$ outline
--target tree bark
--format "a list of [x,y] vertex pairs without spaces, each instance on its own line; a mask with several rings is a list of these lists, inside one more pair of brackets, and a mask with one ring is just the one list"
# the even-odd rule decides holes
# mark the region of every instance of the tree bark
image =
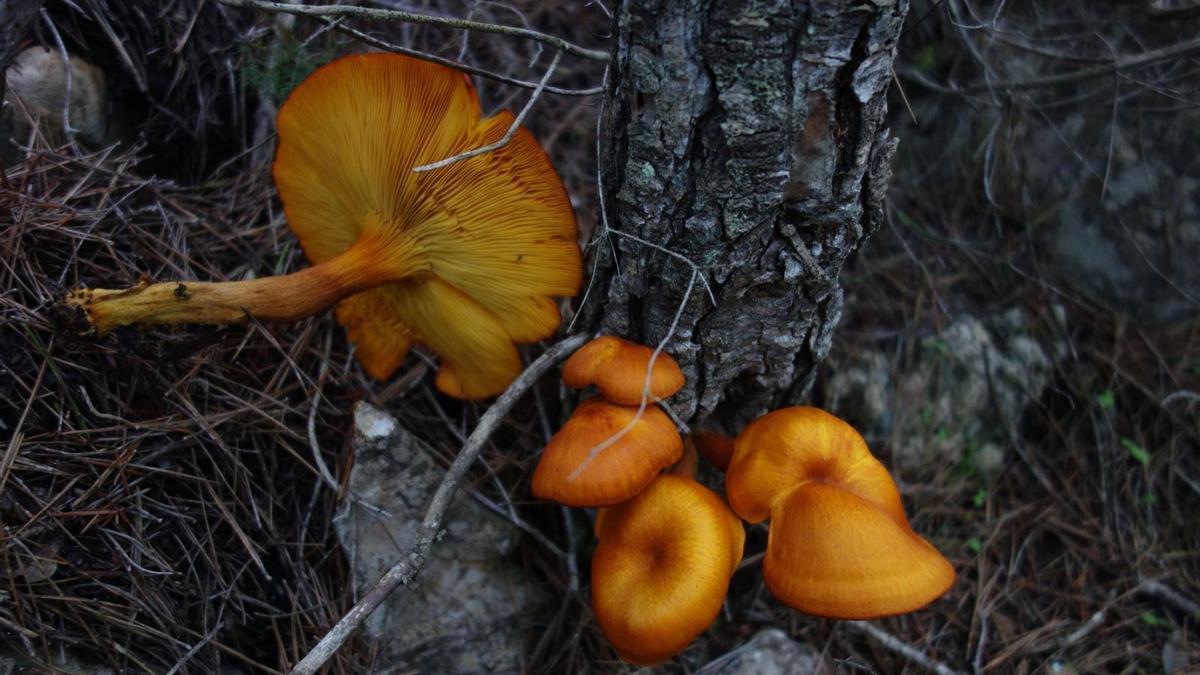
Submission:
[[670,403],[679,416],[690,421],[716,420],[730,433],[764,410],[801,401],[811,388],[819,362],[827,355],[843,301],[837,277],[846,259],[879,225],[894,143],[885,124],[887,87],[908,0],[821,1],[817,0],[628,0],[615,17],[615,56],[610,68],[599,161],[609,233],[599,226],[588,247],[588,270],[595,266],[590,297],[582,308],[585,325],[652,345],[668,334],[693,271],[687,264],[618,232],[661,245],[699,264],[716,301],[699,281],[683,306],[678,326],[666,347],[688,374],[687,386]]

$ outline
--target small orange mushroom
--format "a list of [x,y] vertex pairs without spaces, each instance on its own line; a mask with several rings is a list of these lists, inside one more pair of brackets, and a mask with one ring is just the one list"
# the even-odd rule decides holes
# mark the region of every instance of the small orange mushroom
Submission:
[[612,508],[601,510],[596,522],[597,546],[592,562],[592,595],[594,612],[601,630],[624,660],[641,665],[657,664],[682,650],[714,621],[721,608],[732,575],[742,557],[744,534],[741,522],[717,495],[689,478],[663,474],[637,497]]
[[783,602],[809,614],[842,619],[867,619],[905,613],[921,608],[946,592],[954,582],[955,570],[937,550],[910,528],[894,482],[857,432],[845,422],[816,408],[798,407],[774,411],[750,423],[736,439],[734,455],[726,474],[726,491],[733,510],[750,523],[771,519],[762,573],[770,591]]
[[678,392],[685,382],[684,376],[676,361],[668,354],[661,352],[654,359],[653,368],[649,366],[654,349],[613,336],[605,335],[594,339],[575,352],[564,364],[562,372],[563,381],[568,387],[581,388],[594,384],[603,396],[611,401],[625,405],[639,405],[643,399],[648,369],[650,373],[649,393],[651,402],[656,399],[664,399]]
[[[596,507],[616,504],[635,496],[649,485],[658,473],[680,459],[683,452],[682,440],[671,419],[657,407],[649,406],[623,436],[612,442],[637,416],[638,408],[616,404],[594,395],[582,403],[546,446],[533,476],[531,490],[535,497],[581,507]],[[605,443],[612,444],[597,451]]]
[[574,296],[581,282],[581,265],[574,214],[559,176],[534,138],[522,127],[505,146],[431,171],[416,173],[414,168],[498,141],[515,119],[508,111],[481,120],[479,99],[467,76],[450,68],[399,55],[378,53],[343,57],[317,70],[292,92],[278,114],[279,145],[273,173],[289,224],[313,266],[289,275],[226,283],[178,282],[147,284],[124,290],[76,289],[66,303],[84,310],[92,327],[100,333],[128,324],[241,323],[251,315],[261,320],[288,322],[311,316],[338,302],[337,317],[357,346],[357,357],[370,376],[384,380],[396,370],[413,344],[426,344],[442,358],[436,386],[449,395],[472,400],[500,393],[522,369],[514,343],[534,342],[552,335],[561,323],[554,296]]

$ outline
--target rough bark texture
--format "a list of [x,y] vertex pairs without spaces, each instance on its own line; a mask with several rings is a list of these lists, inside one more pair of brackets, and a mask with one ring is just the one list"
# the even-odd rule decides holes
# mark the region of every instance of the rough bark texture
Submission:
[[[885,125],[886,90],[908,0],[841,2],[810,0],[629,0],[615,18],[616,44],[602,126],[601,167],[609,227],[669,248],[701,265],[717,301],[714,307],[703,285],[697,282],[667,349],[683,366],[689,383],[671,403],[684,420],[718,419],[731,431],[766,409],[800,401],[811,388],[818,363],[828,352],[843,300],[837,277],[846,258],[878,227],[894,143]],[[598,228],[587,254],[596,269],[583,319],[605,331],[654,345],[666,335],[692,274],[688,265],[633,240]]]

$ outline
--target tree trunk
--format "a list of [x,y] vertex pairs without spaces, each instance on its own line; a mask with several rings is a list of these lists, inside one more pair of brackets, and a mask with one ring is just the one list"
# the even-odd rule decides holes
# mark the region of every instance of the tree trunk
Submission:
[[885,125],[887,87],[908,0],[821,1],[815,0],[627,0],[615,18],[616,52],[609,74],[600,163],[609,235],[599,226],[588,250],[588,269],[596,267],[583,317],[586,325],[652,345],[668,334],[693,270],[683,262],[628,235],[665,247],[698,264],[709,287],[698,279],[683,308],[667,349],[681,364],[689,381],[671,405],[684,420],[716,420],[732,432],[764,410],[801,401],[811,388],[819,362],[827,354],[843,301],[837,277],[845,260],[879,225],[894,144]]

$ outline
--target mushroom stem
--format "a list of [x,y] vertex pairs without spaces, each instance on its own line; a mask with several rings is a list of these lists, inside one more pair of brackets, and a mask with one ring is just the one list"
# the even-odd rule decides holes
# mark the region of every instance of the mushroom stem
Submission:
[[290,274],[235,282],[192,282],[176,281],[142,284],[126,289],[75,289],[66,296],[66,304],[84,311],[91,326],[101,335],[124,325],[201,324],[236,324],[246,322],[250,316],[266,322],[292,322],[318,313],[350,295],[409,275],[396,273],[396,250],[389,251],[388,260],[383,261],[368,237],[362,237],[346,251],[321,263]]

